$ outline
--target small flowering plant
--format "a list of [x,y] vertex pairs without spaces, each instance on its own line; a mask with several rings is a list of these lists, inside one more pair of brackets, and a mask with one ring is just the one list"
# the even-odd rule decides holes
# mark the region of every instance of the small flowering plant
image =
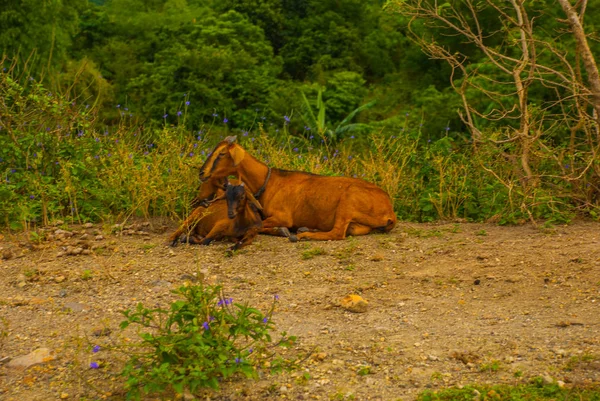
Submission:
[[193,393],[202,388],[218,389],[221,380],[237,375],[256,378],[260,369],[268,368],[271,372],[293,367],[295,361],[283,359],[273,348],[290,346],[296,339],[283,333],[280,341],[273,342],[271,336],[275,326],[271,318],[278,296],[274,298],[271,308],[265,315],[257,309],[224,297],[221,286],[194,285],[181,287],[173,292],[183,298],[172,303],[169,310],[145,308],[140,302],[135,309],[124,311],[126,320],[121,323],[121,328],[125,330],[129,326],[135,326],[138,330],[141,341],[128,352],[129,358],[121,374],[126,378],[127,399],[140,399],[144,394],[163,393],[171,391],[181,394],[187,389]]

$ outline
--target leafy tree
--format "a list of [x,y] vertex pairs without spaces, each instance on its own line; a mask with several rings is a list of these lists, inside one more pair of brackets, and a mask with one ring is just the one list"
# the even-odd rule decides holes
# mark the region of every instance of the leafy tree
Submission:
[[[59,66],[66,61],[72,37],[78,32],[79,25],[78,14],[87,7],[87,0],[75,0],[67,2],[56,0],[45,1],[41,2],[36,0],[2,0],[0,10],[0,52],[9,57],[18,55],[23,64],[33,52],[34,58],[39,64],[37,70]],[[34,74],[36,70],[32,71],[30,63],[29,72]]]
[[240,126],[250,126],[257,110],[265,107],[269,91],[274,84],[275,78],[279,71],[278,62],[274,57],[271,46],[265,39],[262,30],[248,22],[245,17],[233,10],[219,16],[204,10],[197,18],[196,22],[173,27],[164,27],[157,33],[156,52],[153,59],[144,63],[139,74],[127,84],[127,92],[144,113],[155,118],[164,118],[168,121],[186,117],[195,125],[219,113],[218,121],[228,120],[229,124]]

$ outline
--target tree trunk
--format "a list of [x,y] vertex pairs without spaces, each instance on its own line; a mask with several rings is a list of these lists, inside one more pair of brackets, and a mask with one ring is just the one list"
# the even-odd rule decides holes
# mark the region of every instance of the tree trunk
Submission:
[[595,118],[598,123],[600,116],[600,77],[596,63],[588,44],[586,36],[578,14],[568,0],[558,0],[564,11],[567,16],[567,20],[569,24],[581,51],[581,56],[588,76],[588,80],[590,85],[590,89],[592,93],[592,100],[595,111]]

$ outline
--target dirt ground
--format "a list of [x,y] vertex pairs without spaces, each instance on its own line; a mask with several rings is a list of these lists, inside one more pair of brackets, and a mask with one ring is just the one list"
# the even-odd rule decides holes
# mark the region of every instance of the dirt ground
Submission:
[[[155,220],[114,231],[114,227],[101,225],[49,227],[42,236],[47,239],[34,244],[26,236],[0,235],[0,368],[0,400],[104,399],[123,400],[121,377],[116,376],[109,352],[90,353],[91,343],[106,347],[119,338],[122,309],[132,308],[140,301],[149,306],[166,306],[174,299],[170,291],[201,273],[209,283],[221,283],[229,296],[267,311],[275,293],[281,298],[273,318],[278,328],[298,337],[298,351],[316,349],[300,370],[254,381],[242,379],[225,383],[219,393],[207,392],[198,399],[223,400],[398,400],[412,400],[423,390],[478,383],[520,383],[541,375],[569,386],[600,385],[600,224],[586,221],[548,228],[531,226],[505,227],[482,224],[400,224],[389,234],[378,234],[331,242],[290,243],[284,238],[262,236],[234,257],[225,256],[226,245],[168,247],[165,240],[176,224]],[[44,362],[26,369],[11,367],[9,361],[42,347],[51,352]],[[369,302],[366,313],[351,313],[338,306],[340,299],[349,294],[359,294]],[[89,369],[90,361],[100,361],[101,369]]]

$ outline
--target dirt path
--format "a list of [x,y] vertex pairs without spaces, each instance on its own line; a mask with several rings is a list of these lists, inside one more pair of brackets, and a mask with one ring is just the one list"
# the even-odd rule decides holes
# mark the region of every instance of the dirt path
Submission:
[[[430,225],[402,224],[389,235],[373,235],[334,242],[289,243],[286,239],[263,236],[241,253],[229,258],[223,254],[227,245],[166,247],[166,235],[174,226],[155,222],[123,231],[131,235],[112,235],[109,227],[69,227],[73,237],[43,242],[33,248],[29,241],[4,235],[0,243],[5,260],[0,260],[0,361],[0,396],[3,400],[120,399],[119,379],[111,376],[110,361],[100,353],[93,355],[108,368],[89,370],[89,342],[105,345],[119,334],[118,325],[123,319],[119,312],[141,301],[148,306],[165,306],[173,299],[169,291],[200,272],[212,283],[222,283],[229,296],[266,310],[277,293],[281,302],[274,316],[278,328],[299,337],[298,347],[307,350],[317,346],[316,354],[303,365],[311,378],[305,379],[301,370],[255,381],[241,380],[229,384],[219,393],[206,395],[203,399],[222,400],[295,399],[411,400],[422,390],[471,383],[516,383],[544,374],[568,384],[600,384],[600,224],[584,222],[542,230],[531,226],[505,227],[477,224],[452,224]],[[42,347],[51,350],[50,360],[25,370],[9,367],[7,361]],[[343,296],[358,293],[370,302],[366,313],[354,314],[335,306]],[[56,257],[67,244],[82,248],[81,255]],[[110,334],[100,332],[103,326],[112,329]]]

